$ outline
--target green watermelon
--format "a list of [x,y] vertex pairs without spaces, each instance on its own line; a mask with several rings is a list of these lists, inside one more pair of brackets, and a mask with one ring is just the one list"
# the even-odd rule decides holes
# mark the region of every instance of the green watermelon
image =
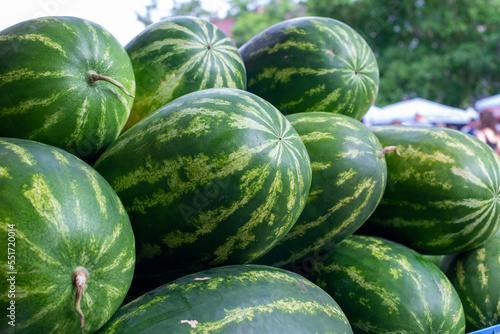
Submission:
[[131,62],[123,46],[102,27],[92,22],[77,17],[45,17],[21,22],[0,32],[0,124],[0,136],[20,138],[46,143],[66,150],[91,163],[121,132],[128,118],[134,99],[130,95],[134,94],[135,86],[134,75]]
[[298,134],[284,116],[268,102],[248,92],[227,88],[211,88],[184,95],[152,113],[120,136],[101,156],[94,167],[107,179],[123,202],[130,217],[136,238],[137,256],[136,274],[141,277],[159,275],[158,282],[162,284],[176,278],[214,266],[248,263],[270,250],[290,229],[304,208],[311,181],[311,167],[307,151]]
[[371,128],[383,146],[396,145],[400,156],[393,152],[386,154],[388,173],[387,187],[381,202],[371,217],[358,231],[363,234],[378,235],[404,244],[423,254],[434,255],[443,255],[467,251],[482,245],[500,227],[500,157],[489,146],[472,136],[453,129],[434,127],[404,126],[378,126]]
[[242,60],[234,43],[223,31],[213,24],[199,18],[184,16],[174,16],[148,26],[125,46],[132,62],[137,83],[136,99],[125,129],[129,128],[147,115],[178,97],[201,89],[223,87],[240,89],[244,90],[246,86],[246,71]]
[[404,245],[378,237],[357,235],[351,235],[338,244],[328,256],[315,262],[314,267],[309,279],[330,294],[345,313],[355,333],[374,333],[383,334],[392,333],[405,334],[409,333],[458,334],[465,333],[465,319],[463,306],[458,295],[453,286],[441,270],[423,256]]
[[102,334],[135,333],[226,333],[230,334],[239,333],[295,333],[299,334],[310,333],[353,333],[344,314],[335,301],[324,291],[299,275],[283,270],[271,267],[255,265],[234,265],[210,269],[183,277],[147,293],[119,309],[112,318],[98,333]]
[[446,256],[441,260],[440,267],[450,280],[457,291],[462,301],[464,308],[466,320],[466,328],[468,332],[473,331],[500,324],[500,229],[486,243],[475,249],[470,251]]
[[387,172],[383,149],[375,135],[362,123],[346,115],[324,112],[306,112],[288,115],[287,118],[298,133],[305,145],[311,160],[312,174],[312,182],[307,203],[298,220],[287,235],[270,251],[255,262],[291,269],[296,272],[311,269],[307,266],[312,257],[320,257],[332,247],[359,228],[368,218],[380,201],[385,188]]
[[437,266],[439,266],[440,263],[444,256],[445,255],[422,255],[430,261]]
[[313,111],[324,111],[344,114],[360,120],[374,102],[379,89],[379,73],[376,58],[366,41],[354,29],[339,21],[324,17],[302,17],[283,21],[270,27],[252,38],[239,49],[247,71],[247,90],[267,100],[285,114]]
[[135,249],[133,232],[125,209],[111,187],[93,168],[66,151],[40,143],[22,139],[0,138],[0,249],[3,255],[0,260],[0,274],[1,304],[4,315],[0,327],[0,333],[94,333],[108,320],[121,304],[131,284],[135,261]]

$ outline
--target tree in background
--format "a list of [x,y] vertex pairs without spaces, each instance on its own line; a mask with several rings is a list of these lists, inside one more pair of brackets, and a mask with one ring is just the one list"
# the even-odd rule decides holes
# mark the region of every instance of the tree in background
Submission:
[[233,37],[235,44],[239,47],[257,34],[271,26],[285,20],[305,15],[306,11],[304,4],[293,0],[269,0],[265,1],[253,0],[229,0],[231,8],[228,12],[228,16],[236,18],[233,28]]
[[319,15],[335,18],[351,26],[365,38],[376,54],[380,72],[380,91],[376,103],[380,106],[399,101],[405,98],[420,97],[453,106],[465,108],[479,98],[500,93],[500,69],[498,59],[500,52],[500,2],[493,0],[445,0],[415,0],[411,1],[395,0],[307,0],[308,15]]
[[155,22],[154,17],[159,16],[159,20],[168,16],[183,15],[190,15],[210,21],[217,21],[217,19],[235,18],[231,36],[238,48],[255,35],[269,27],[284,20],[305,15],[306,7],[295,0],[228,0],[229,7],[226,17],[221,18],[217,17],[217,13],[208,11],[203,8],[201,0],[178,1],[174,1],[174,5],[170,12],[166,13],[160,13],[158,6],[158,0],[151,0],[150,4],[145,7],[145,14],[136,13],[138,21],[142,22],[146,26]]
[[[162,19],[171,16],[178,16],[182,15],[198,17],[206,20],[210,20],[216,17],[218,13],[211,12],[203,9],[201,0],[179,1],[174,0],[172,9],[168,12],[164,13],[160,13],[160,10],[158,4],[158,0],[150,0],[150,4],[145,6],[146,14],[141,14],[136,12],[137,20],[142,23],[143,23],[145,27]],[[155,19],[156,16],[159,19]]]

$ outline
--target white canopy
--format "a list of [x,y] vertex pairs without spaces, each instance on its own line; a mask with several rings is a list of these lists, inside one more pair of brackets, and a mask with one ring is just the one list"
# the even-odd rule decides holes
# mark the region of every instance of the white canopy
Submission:
[[[367,125],[388,124],[395,122],[410,124],[414,124],[429,125],[438,123],[455,124],[467,124],[470,120],[478,118],[478,112],[472,108],[465,110],[448,106],[435,102],[420,98],[416,98],[399,102],[381,108],[373,107],[368,111],[363,120]],[[419,123],[419,121],[424,121],[424,123]]]
[[485,98],[476,101],[475,105],[475,109],[480,112],[484,111],[485,110],[490,110],[496,115],[494,116],[500,117],[500,93],[499,95],[495,95]]

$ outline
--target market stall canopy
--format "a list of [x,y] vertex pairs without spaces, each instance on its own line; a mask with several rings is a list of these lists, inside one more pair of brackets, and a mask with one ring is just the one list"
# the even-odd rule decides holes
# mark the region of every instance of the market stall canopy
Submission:
[[485,98],[476,101],[475,105],[475,109],[479,112],[481,112],[487,110],[492,112],[496,117],[500,117],[500,94],[496,95],[495,95]]
[[439,123],[450,124],[465,124],[474,119],[478,118],[478,112],[472,108],[465,110],[458,108],[448,106],[421,98],[415,98],[388,105],[382,108],[374,107],[370,108],[363,120],[367,125],[389,124],[393,123],[431,125]]

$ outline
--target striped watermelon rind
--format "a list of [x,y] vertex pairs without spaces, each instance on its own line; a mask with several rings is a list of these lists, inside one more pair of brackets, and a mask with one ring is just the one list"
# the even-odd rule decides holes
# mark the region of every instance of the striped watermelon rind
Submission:
[[255,262],[304,272],[309,269],[307,264],[311,257],[318,257],[358,229],[370,216],[382,198],[386,183],[387,169],[382,147],[373,132],[360,122],[346,115],[324,112],[304,112],[286,116],[305,144],[311,161],[312,173],[312,182],[307,203],[299,218],[290,231],[276,246]]
[[381,202],[371,217],[360,229],[360,233],[378,235],[404,244],[423,254],[440,255],[462,252],[479,247],[500,227],[500,157],[489,146],[472,136],[453,129],[434,127],[402,126],[375,126],[371,128],[383,146],[396,145],[400,156],[393,152],[386,154],[388,173],[387,186]]
[[174,16],[149,26],[133,39],[125,47],[132,61],[137,84],[137,89],[135,102],[125,129],[129,128],[147,115],[178,97],[201,89],[225,87],[245,90],[246,86],[246,70],[236,47],[231,39],[219,28],[215,25],[202,19],[186,16]]
[[183,277],[147,293],[119,309],[112,318],[98,333],[103,334],[134,333],[142,332],[147,333],[288,333],[352,333],[352,329],[339,306],[326,292],[297,274],[276,268],[256,265],[234,265],[211,269]]
[[[0,325],[0,333],[93,333],[101,327],[121,305],[131,284],[135,261],[135,251],[134,236],[129,219],[123,206],[111,187],[93,168],[66,151],[40,143],[21,139],[0,138],[0,250],[6,255],[0,259],[0,283],[2,308],[10,315],[11,311],[6,308],[14,306],[14,318],[4,318]],[[76,285],[74,276],[81,268],[87,275],[79,307],[84,315],[84,325],[81,329],[81,318],[75,309]],[[14,320],[14,326],[7,323]]]
[[460,299],[452,284],[440,269],[420,254],[405,246],[389,240],[377,237],[360,235],[351,235],[338,244],[328,256],[314,263],[314,269],[308,278],[331,295],[345,313],[355,333],[410,333],[461,334],[465,333],[465,321],[464,310]]
[[290,229],[304,208],[311,182],[311,167],[307,151],[298,134],[284,116],[268,102],[249,92],[227,88],[211,88],[184,95],[154,112],[125,132],[104,152],[94,166],[107,179],[123,202],[132,222],[136,239],[138,257],[136,269],[137,275],[170,275],[169,279],[160,277],[160,283],[213,266],[248,263],[270,250]]
[[374,102],[378,92],[379,82],[379,72],[375,56],[367,43],[357,32],[347,25],[337,20],[324,17],[300,17],[281,22],[268,28],[252,38],[239,49],[247,71],[247,90],[260,96],[270,102],[286,115],[297,112],[322,111],[341,113],[360,120]]
[[99,25],[80,18],[79,17],[45,17],[21,22],[0,32],[0,124],[0,136],[20,138],[41,142],[67,150],[88,162],[92,162],[121,132],[128,118],[134,99],[113,83],[101,80],[93,83],[89,80],[92,71],[100,75],[110,77],[124,87],[127,92],[133,95],[135,91],[134,75],[131,62],[124,48],[112,35]]
[[473,250],[466,252],[444,256],[440,263],[440,267],[450,280],[457,291],[462,301],[464,308],[466,320],[466,325],[467,333],[500,324],[500,229],[489,240],[481,246]]

